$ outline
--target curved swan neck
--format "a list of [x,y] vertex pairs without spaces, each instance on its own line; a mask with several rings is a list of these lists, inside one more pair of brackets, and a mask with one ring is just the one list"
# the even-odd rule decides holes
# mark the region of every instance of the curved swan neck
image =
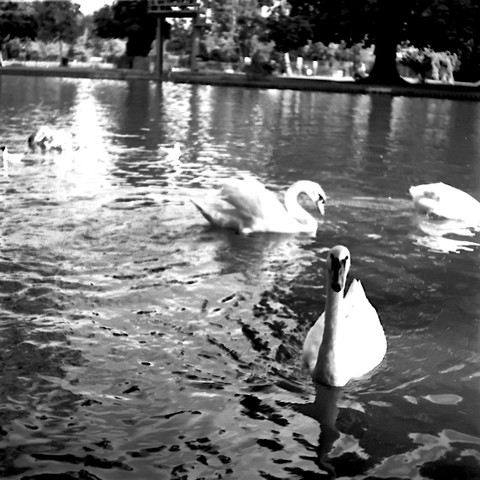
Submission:
[[298,201],[298,197],[300,193],[305,193],[303,186],[301,181],[295,183],[289,187],[285,194],[284,204],[285,202],[285,208],[289,214],[302,223],[307,223],[316,222],[315,218],[307,212],[304,208],[299,205]]

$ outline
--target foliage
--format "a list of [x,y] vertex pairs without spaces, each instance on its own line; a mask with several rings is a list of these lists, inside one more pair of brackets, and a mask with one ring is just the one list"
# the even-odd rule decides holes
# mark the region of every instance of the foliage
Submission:
[[268,43],[268,33],[266,24],[267,20],[256,12],[245,12],[237,18],[237,27],[236,40],[242,57],[253,56],[253,54],[258,48],[258,42],[263,43]]
[[429,48],[422,48],[408,47],[401,50],[399,63],[408,67],[423,80],[430,78],[436,80],[444,80],[451,81],[452,77],[453,71],[459,68],[458,56],[449,52],[436,52]]
[[[205,53],[214,52],[214,56],[232,59],[237,58],[252,57],[255,51],[253,42],[259,41],[268,43],[266,23],[266,19],[261,15],[261,7],[271,6],[275,2],[272,0],[209,0],[209,7],[211,15],[207,20],[207,27],[203,36],[202,42],[205,47]],[[211,46],[217,41],[221,42],[216,49]]]
[[0,5],[0,44],[16,37],[21,38],[29,38],[34,39],[37,34],[37,25],[36,12],[32,3],[7,2],[2,2]]
[[267,22],[268,34],[269,39],[275,42],[275,49],[281,52],[287,52],[291,50],[295,50],[307,44],[313,37],[313,33],[311,25],[303,16],[288,16],[284,14],[280,15],[271,17]]
[[[111,7],[107,5],[95,12],[93,17],[94,29],[94,33],[102,38],[127,38],[126,51],[127,56],[147,56],[151,49],[152,43],[155,38],[156,32],[156,20],[155,16],[148,14],[148,4],[147,0],[138,0],[126,1],[116,0]],[[164,21],[161,28],[165,38],[167,38],[170,30],[170,25]]]
[[362,41],[367,45],[376,44],[376,61],[372,75],[380,81],[397,81],[399,77],[395,65],[397,45],[407,40],[419,47],[430,47],[439,51],[450,51],[459,55],[462,65],[459,73],[463,70],[473,71],[472,66],[480,64],[480,2],[473,0],[406,0],[391,2],[387,0],[289,0],[292,7],[291,16],[298,15],[308,19],[312,26],[314,42],[320,41],[324,43],[344,41],[349,45]]
[[259,39],[255,34],[251,39],[251,51],[252,49],[251,63],[245,66],[244,71],[251,77],[262,77],[270,75],[276,67],[276,63],[272,59],[272,53],[274,49],[274,42],[267,43]]
[[82,17],[79,5],[68,1],[45,1],[35,3],[36,15],[38,24],[38,28],[36,38],[44,41],[59,40],[71,44],[80,36],[83,31]]
[[190,19],[180,18],[175,18],[171,23],[170,35],[170,39],[166,45],[166,50],[172,53],[177,54],[189,54],[191,51],[191,38],[192,34],[191,21]]
[[239,54],[238,56],[237,46],[232,38],[226,35],[211,34],[206,37],[202,43],[203,50],[206,54],[206,59],[216,61],[231,62],[235,62],[239,60]]
[[[0,5],[0,44],[7,42],[6,47],[7,54],[11,57],[29,56],[28,49],[20,40],[29,38],[33,40],[38,39],[47,42],[56,40],[58,49],[55,55],[58,59],[58,53],[62,54],[62,41],[72,45],[82,32],[83,28],[82,16],[78,5],[67,1],[27,2],[29,3],[8,2]],[[32,55],[36,56],[39,52],[33,51]]]
[[407,20],[409,26],[404,37],[412,44],[419,48],[429,48],[441,52],[448,52],[457,54],[461,61],[458,71],[457,77],[467,79],[478,80],[480,76],[480,2],[473,0],[422,0],[415,0],[414,5]]

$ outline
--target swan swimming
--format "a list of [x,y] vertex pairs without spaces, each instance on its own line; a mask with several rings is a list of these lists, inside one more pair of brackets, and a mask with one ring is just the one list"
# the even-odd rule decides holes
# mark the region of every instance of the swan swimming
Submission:
[[345,246],[339,245],[330,249],[326,263],[326,303],[325,310],[309,331],[304,342],[302,356],[309,369],[314,382],[336,387],[345,386],[350,379],[360,377],[379,365],[386,354],[387,344],[385,334],[376,310],[367,299],[361,282],[354,278],[345,296],[344,294],[348,272],[350,267],[350,252]]
[[61,152],[64,150],[72,147],[72,136],[69,132],[62,130],[57,130],[45,125],[40,127],[37,131],[29,136],[27,140],[28,146],[31,151],[35,151],[38,146],[43,152],[48,151],[56,151]]
[[241,179],[232,179],[224,183],[214,202],[203,202],[192,200],[194,204],[209,223],[219,227],[233,229],[242,234],[248,234],[254,232],[291,233],[308,233],[315,234],[318,225],[316,219],[302,207],[298,204],[298,196],[305,193],[316,205],[319,211],[323,216],[326,197],[325,193],[318,183],[304,180],[298,181],[288,188],[285,194],[284,207],[274,193],[266,189],[262,183],[251,177]]
[[173,147],[164,146],[160,146],[160,150],[165,154],[165,159],[171,161],[178,161],[182,154],[181,146],[179,142],[175,142],[173,146]]
[[412,197],[415,208],[422,213],[442,218],[454,220],[476,220],[480,221],[480,202],[465,192],[442,182],[426,184],[409,187],[409,192]]
[[10,153],[7,146],[6,145],[2,145],[1,147],[0,145],[0,157],[7,166],[9,162],[13,162],[18,161],[24,158],[26,154],[22,153]]

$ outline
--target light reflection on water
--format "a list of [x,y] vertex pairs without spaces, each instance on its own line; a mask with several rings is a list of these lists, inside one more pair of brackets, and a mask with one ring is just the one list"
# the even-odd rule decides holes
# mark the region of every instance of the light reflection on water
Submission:
[[[315,93],[129,82],[0,77],[0,142],[21,153],[30,129],[45,122],[72,129],[78,149],[65,155],[28,155],[0,177],[0,333],[1,350],[0,471],[2,475],[20,479],[47,473],[83,472],[103,478],[302,478],[335,470],[338,478],[448,478],[474,478],[480,474],[478,406],[479,234],[416,216],[407,197],[409,185],[443,180],[480,197],[480,106],[476,103],[396,97]],[[372,375],[353,383],[342,391],[314,388],[299,358],[304,334],[323,309],[323,260],[326,249],[336,243],[348,244],[353,256],[352,275],[361,278],[385,325],[389,343],[387,358]],[[326,217],[320,220],[317,237],[264,235],[245,237],[208,228],[187,197],[207,193],[223,178],[249,171],[278,193],[299,178],[321,182],[328,195]],[[159,145],[180,141],[184,155],[167,164]]]

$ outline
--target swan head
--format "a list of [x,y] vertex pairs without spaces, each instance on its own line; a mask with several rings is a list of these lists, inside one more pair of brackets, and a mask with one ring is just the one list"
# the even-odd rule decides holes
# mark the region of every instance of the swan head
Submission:
[[347,277],[350,266],[350,253],[347,247],[338,244],[329,250],[326,264],[328,280],[330,286],[333,291],[337,293],[341,292],[345,287]]
[[8,155],[8,150],[6,145],[1,145],[0,148],[0,158],[3,159],[4,157],[4,156]]
[[305,194],[316,204],[317,208],[321,215],[324,215],[326,199],[326,195],[322,187],[318,183],[311,181],[303,180],[296,183],[297,186],[300,191]]

